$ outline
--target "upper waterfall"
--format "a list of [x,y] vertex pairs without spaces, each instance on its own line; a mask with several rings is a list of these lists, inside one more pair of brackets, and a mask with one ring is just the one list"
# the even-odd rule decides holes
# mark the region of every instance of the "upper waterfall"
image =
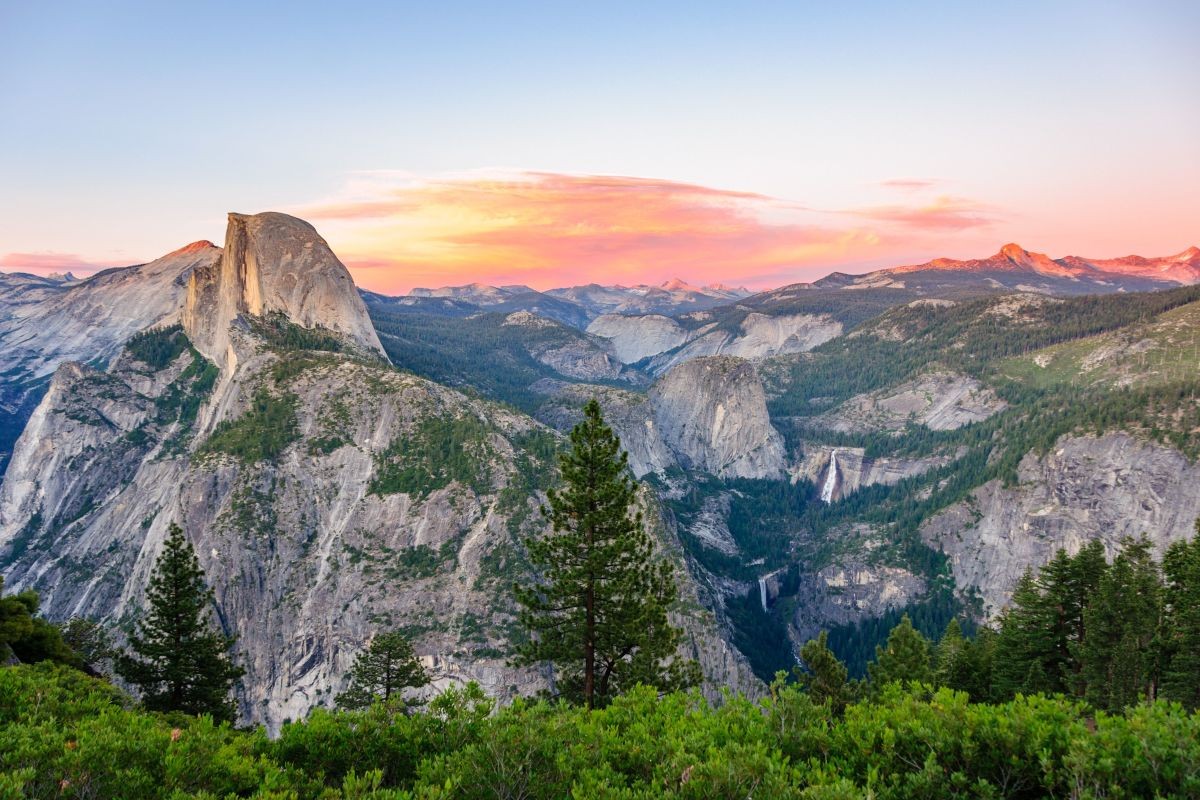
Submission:
[[832,503],[834,492],[836,488],[837,478],[837,456],[838,450],[834,449],[831,453],[829,467],[826,479],[822,488],[820,498],[824,503],[828,504]]

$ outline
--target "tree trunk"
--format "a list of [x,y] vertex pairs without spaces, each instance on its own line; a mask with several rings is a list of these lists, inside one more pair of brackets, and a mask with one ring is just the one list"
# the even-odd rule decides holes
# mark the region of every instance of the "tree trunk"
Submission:
[[584,693],[586,706],[590,711],[594,706],[595,668],[595,638],[594,579],[589,576],[589,580],[586,592],[586,615],[584,656],[585,660]]

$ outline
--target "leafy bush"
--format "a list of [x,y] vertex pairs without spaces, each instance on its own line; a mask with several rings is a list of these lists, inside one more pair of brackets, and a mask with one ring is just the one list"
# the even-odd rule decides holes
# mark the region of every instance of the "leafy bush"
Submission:
[[357,712],[314,711],[307,721],[287,724],[273,741],[260,730],[239,730],[200,718],[142,713],[115,688],[57,664],[0,668],[0,797],[59,798],[369,798],[671,798],[776,797],[899,800],[948,797],[1003,798],[1190,798],[1200,794],[1200,716],[1168,703],[1143,704],[1122,715],[1094,714],[1080,701],[1032,695],[999,705],[969,704],[964,693],[892,684],[874,701],[849,705],[841,716],[795,687],[776,683],[761,702],[731,696],[714,708],[696,694],[665,694],[641,687],[599,711],[523,700],[497,712],[476,685],[447,691],[418,713],[380,706]]

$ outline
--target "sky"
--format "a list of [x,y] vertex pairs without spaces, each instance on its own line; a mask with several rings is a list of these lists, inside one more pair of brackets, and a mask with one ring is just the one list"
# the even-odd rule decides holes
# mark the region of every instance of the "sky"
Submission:
[[544,288],[582,283],[655,283],[671,278],[766,288],[843,271],[988,255],[1010,240],[1052,256],[1167,255],[1200,241],[1200,2],[894,2],[681,3],[127,2],[0,2],[0,270],[85,272],[146,261],[200,238],[222,243],[226,212],[286,211],[312,221],[362,286],[384,292],[477,281]]

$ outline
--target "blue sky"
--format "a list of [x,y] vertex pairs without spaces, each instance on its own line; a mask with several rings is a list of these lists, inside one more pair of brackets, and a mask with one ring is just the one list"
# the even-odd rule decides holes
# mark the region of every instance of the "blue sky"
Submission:
[[[1010,238],[1057,255],[1161,254],[1200,240],[1194,221],[1200,217],[1200,3],[878,3],[624,4],[365,3],[0,3],[0,254],[70,254],[83,263],[121,263],[149,258],[197,238],[221,239],[225,211],[303,210],[353,195],[360,175],[397,175],[400,187],[491,171],[630,176],[760,194],[823,216],[788,223],[834,230],[837,216],[861,209],[930,208],[943,197],[980,211],[988,224],[955,229],[873,229],[875,244],[796,259],[796,274],[936,255],[982,255]],[[341,253],[362,251],[360,230],[334,224],[329,239]],[[930,181],[926,197],[880,185],[897,178]]]

